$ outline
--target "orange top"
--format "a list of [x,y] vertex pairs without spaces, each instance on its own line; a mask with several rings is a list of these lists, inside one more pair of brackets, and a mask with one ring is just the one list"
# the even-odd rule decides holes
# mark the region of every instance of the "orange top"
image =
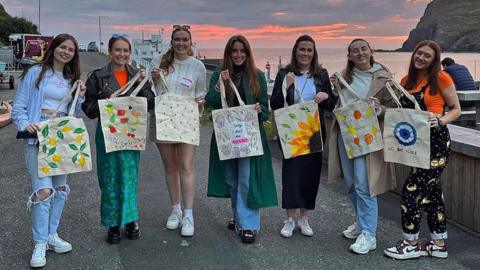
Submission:
[[115,77],[117,81],[120,86],[121,87],[122,87],[127,84],[128,80],[128,74],[126,70],[116,70],[118,71],[113,71],[114,77]]
[[[454,83],[449,74],[441,70],[438,74],[438,83],[440,90],[436,95],[430,95],[430,87],[429,85],[425,91],[424,102],[426,106],[428,111],[443,115],[444,113],[445,100],[440,92],[444,91],[448,87],[454,84]],[[427,84],[427,76],[418,83],[416,85],[413,89],[407,91],[412,94],[421,91],[421,88]],[[401,85],[405,86],[407,81],[408,75],[403,77],[401,81]]]

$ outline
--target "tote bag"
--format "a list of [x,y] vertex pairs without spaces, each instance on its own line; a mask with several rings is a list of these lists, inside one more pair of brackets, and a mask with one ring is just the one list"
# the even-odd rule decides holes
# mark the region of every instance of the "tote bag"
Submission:
[[63,117],[54,118],[38,123],[40,130],[37,134],[39,143],[38,160],[38,176],[42,177],[67,174],[92,170],[90,143],[89,142],[89,136],[85,125],[83,119],[74,117],[74,113],[80,90],[80,85],[76,82],[70,91],[61,102],[57,110],[58,112],[59,107],[70,99],[71,94],[75,91],[74,98],[71,107],[67,116]]
[[[419,105],[413,96],[412,96],[400,85],[397,82],[389,81],[386,86],[399,108],[387,108],[384,120],[384,130],[383,137],[385,146],[384,149],[384,161],[397,163],[413,167],[428,169],[430,168],[430,130],[429,113],[420,109]],[[392,85],[399,90],[409,99],[415,104],[415,109],[402,108],[398,98],[392,88]]]
[[[383,149],[383,142],[380,128],[375,110],[374,105],[366,100],[361,99],[344,79],[341,74],[337,72],[335,75],[342,84],[346,87],[345,91],[338,91],[341,102],[341,107],[337,108],[333,111],[337,120],[347,153],[348,158],[350,159]],[[356,98],[353,102],[346,104],[346,96],[349,92],[351,94]]]
[[100,121],[105,144],[105,149],[106,153],[124,150],[145,150],[147,127],[147,99],[144,97],[137,97],[137,95],[147,81],[148,77],[145,77],[129,96],[121,97],[117,96],[127,92],[139,78],[140,71],[123,87],[114,93],[111,98],[99,100]]
[[164,143],[184,143],[198,146],[200,138],[200,131],[199,112],[198,105],[192,97],[169,93],[163,73],[162,72],[160,78],[165,87],[165,93],[156,97],[155,102],[155,115],[156,137],[157,141]]
[[278,130],[278,137],[281,143],[282,149],[285,159],[322,151],[323,151],[323,143],[321,133],[321,129],[318,106],[313,100],[304,102],[301,93],[300,94],[294,84],[294,88],[300,98],[300,103],[289,106],[286,101],[287,93],[286,79],[284,79],[282,85],[282,91],[285,99],[283,108],[278,109],[274,111],[275,122]]
[[222,109],[212,110],[212,116],[215,136],[217,143],[218,151],[220,160],[224,160],[247,157],[263,155],[263,149],[260,130],[259,126],[258,115],[253,105],[245,105],[232,81],[229,80],[230,87],[232,88],[237,98],[240,106],[228,108],[225,92],[225,87],[222,79],[219,79],[221,96]]

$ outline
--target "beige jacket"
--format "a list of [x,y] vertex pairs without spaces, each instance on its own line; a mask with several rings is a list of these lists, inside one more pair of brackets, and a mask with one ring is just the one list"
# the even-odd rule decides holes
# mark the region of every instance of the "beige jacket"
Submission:
[[[366,155],[369,187],[370,194],[372,197],[383,193],[396,187],[395,169],[394,164],[384,162],[383,151],[377,151]],[[329,126],[330,135],[328,141],[328,145],[329,149],[328,154],[328,181],[332,182],[336,181],[342,177],[342,171],[340,163],[340,158],[338,152],[337,136],[339,136],[339,127],[336,120],[332,120]],[[384,107],[397,107],[391,96],[386,89],[385,85],[386,81],[392,78],[392,74],[385,68],[374,72],[371,86],[368,93],[368,97],[376,97]],[[379,117],[379,124],[383,134],[383,118],[385,110],[382,113]],[[332,83],[335,88],[333,92],[346,91],[344,88],[338,89],[338,83]],[[336,108],[340,106],[340,99],[336,106]]]

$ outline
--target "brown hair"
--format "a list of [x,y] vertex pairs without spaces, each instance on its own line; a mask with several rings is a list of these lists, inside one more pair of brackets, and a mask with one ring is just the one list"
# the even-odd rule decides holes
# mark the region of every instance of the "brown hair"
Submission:
[[300,75],[300,68],[299,68],[297,59],[296,54],[297,48],[298,50],[299,43],[305,41],[313,43],[314,55],[309,69],[310,77],[312,77],[318,74],[322,68],[318,61],[318,54],[316,49],[316,45],[314,40],[311,36],[307,35],[303,35],[299,37],[298,37],[296,41],[292,50],[290,64],[286,67],[290,70],[293,71],[295,75]]
[[127,43],[129,47],[129,51],[131,52],[131,44],[128,38],[126,37],[121,36],[119,37],[112,37],[109,39],[108,46],[109,53],[110,53],[112,49],[115,42],[119,40],[121,40]]
[[[349,59],[347,62],[346,68],[345,69],[342,73],[342,75],[348,83],[352,83],[353,79],[353,69],[355,66],[352,60]],[[348,54],[350,54],[351,50],[351,46],[356,42],[361,41],[365,42],[370,50],[373,51],[370,45],[366,40],[359,38],[351,41],[348,46],[347,49]],[[370,65],[374,66],[373,65],[375,62],[373,55],[371,55],[370,60]]]
[[[171,36],[171,46],[163,56],[160,63],[160,69],[164,70],[165,71],[167,75],[170,71],[170,68],[172,68],[172,73],[174,70],[173,66],[174,56],[174,51],[172,45],[173,40],[174,38],[174,34],[179,31],[183,31],[187,32],[190,38],[190,42],[192,43],[192,36],[190,31],[189,28],[183,27],[178,27],[173,30]],[[188,52],[189,57],[193,55],[193,50],[189,49],[191,50]]]
[[[80,67],[79,50],[78,44],[76,40],[72,35],[68,34],[58,34],[53,40],[51,44],[48,48],[45,55],[44,59],[39,63],[32,66],[41,65],[41,70],[35,84],[36,87],[39,88],[40,84],[44,77],[46,72],[49,68],[53,70],[54,62],[54,50],[58,47],[64,42],[68,40],[73,41],[75,48],[74,57],[65,65],[62,73],[65,79],[70,79],[70,83],[73,85],[76,81],[80,79],[81,73]],[[20,77],[22,80],[26,75],[29,69],[30,68],[26,68]]]
[[439,45],[435,42],[431,40],[425,40],[418,43],[415,48],[411,56],[406,85],[405,86],[406,89],[412,89],[417,86],[418,74],[419,70],[415,67],[414,58],[417,51],[422,47],[427,46],[434,50],[435,54],[434,58],[432,62],[427,71],[428,75],[428,84],[430,87],[430,94],[434,95],[438,92],[439,88],[438,79],[438,74],[441,70],[441,49]]
[[[250,94],[255,98],[260,95],[260,86],[257,67],[256,67],[251,47],[247,39],[242,35],[235,35],[230,38],[227,43],[225,47],[222,65],[221,70],[226,70],[228,68],[229,74],[233,74],[234,70],[234,64],[232,60],[231,56],[233,49],[234,43],[238,42],[243,44],[246,53],[245,68],[246,71]],[[233,91],[227,83],[226,88],[226,92],[227,96],[233,95]]]

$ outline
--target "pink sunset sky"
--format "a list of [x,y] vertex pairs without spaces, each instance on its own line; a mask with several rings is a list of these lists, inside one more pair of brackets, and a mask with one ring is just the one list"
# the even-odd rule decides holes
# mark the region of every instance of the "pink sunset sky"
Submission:
[[[343,48],[350,40],[360,37],[367,39],[377,48],[392,49],[399,48],[408,36],[410,30],[414,29],[430,0],[312,0],[294,1],[272,0],[258,1],[252,0],[236,1],[214,0],[192,0],[156,1],[152,0],[120,1],[109,0],[97,1],[70,1],[50,0],[40,2],[40,29],[42,33],[53,35],[64,32],[72,33],[82,43],[99,40],[99,15],[101,20],[102,40],[105,44],[112,33],[126,33],[132,38],[141,38],[143,32],[145,39],[165,28],[166,36],[170,35],[172,24],[187,24],[191,26],[194,40],[202,48],[223,48],[227,39],[233,34],[242,34],[249,38],[253,46],[261,48],[288,48],[300,34],[308,34],[315,38],[318,48]],[[38,10],[40,1],[22,0],[3,0],[2,3],[9,15],[23,17],[37,24],[39,20]]]

